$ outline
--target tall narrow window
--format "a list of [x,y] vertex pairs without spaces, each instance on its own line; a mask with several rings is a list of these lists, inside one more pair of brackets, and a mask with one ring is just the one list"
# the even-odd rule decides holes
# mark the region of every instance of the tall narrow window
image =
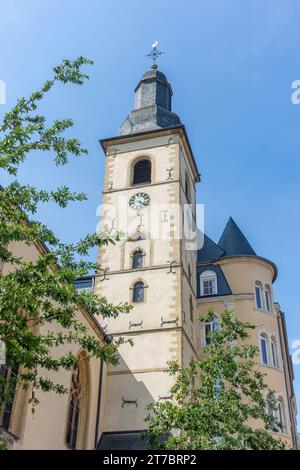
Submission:
[[260,336],[260,349],[261,363],[267,365],[268,363],[268,348],[267,337],[263,332]]
[[188,265],[188,278],[190,285],[192,280],[192,275],[190,263]]
[[276,412],[274,407],[269,403],[268,406],[268,414],[271,419],[271,423],[270,430],[274,432],[276,432],[277,429],[276,424]]
[[200,276],[200,290],[201,296],[205,296],[218,294],[217,293],[217,277],[215,272],[213,271],[204,271]]
[[256,302],[256,306],[258,309],[262,309],[263,308],[262,295],[262,284],[260,281],[256,281],[255,284],[255,292]]
[[190,184],[187,173],[185,176],[185,194],[188,202],[191,203],[191,197]]
[[140,281],[139,281],[135,283],[133,289],[133,302],[143,302],[144,300],[144,283]]
[[286,420],[285,415],[284,402],[281,396],[278,400],[278,423],[280,431],[280,432],[285,433],[286,433]]
[[133,253],[132,258],[132,268],[134,269],[138,269],[142,268],[143,262],[143,253],[141,250],[137,250]]
[[79,422],[81,403],[80,404],[82,390],[81,377],[79,364],[80,363],[76,362],[72,375],[72,380],[70,394],[70,399],[68,416],[67,429],[66,442],[71,449],[76,449],[77,439],[78,434]]
[[11,365],[8,359],[5,364],[0,364],[0,399],[3,404],[0,410],[0,423],[1,427],[8,431],[10,427],[12,416],[13,407],[16,389],[17,378],[19,369],[18,365],[15,360]]
[[272,312],[272,303],[271,290],[269,285],[267,283],[265,286],[265,293],[266,309],[267,311]]
[[87,426],[89,419],[90,389],[90,381],[89,366],[86,352],[82,351],[79,355],[73,369],[71,377],[71,382],[69,396],[69,406],[67,412],[66,444],[72,449],[86,449],[87,431]]
[[193,311],[193,303],[192,296],[190,296],[189,303],[190,316],[190,320],[193,322],[193,316],[194,318]]
[[272,336],[270,340],[270,344],[271,360],[273,366],[275,367],[279,367],[278,359],[277,346],[276,340],[274,336]]
[[205,332],[205,345],[207,345],[211,344],[211,332],[216,331],[218,327],[218,325],[217,321],[218,321],[217,317],[216,317],[210,321],[206,321],[204,324]]
[[140,160],[136,162],[133,168],[133,185],[147,183],[151,183],[151,161],[147,159],[143,159],[145,160]]

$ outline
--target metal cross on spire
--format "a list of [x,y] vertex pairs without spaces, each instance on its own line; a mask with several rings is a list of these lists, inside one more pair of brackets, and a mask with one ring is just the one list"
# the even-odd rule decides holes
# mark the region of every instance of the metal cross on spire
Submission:
[[153,63],[151,67],[155,69],[157,69],[156,61],[160,55],[162,55],[164,52],[159,51],[157,48],[158,41],[156,40],[152,45],[151,52],[146,55],[146,57],[148,57],[152,59]]

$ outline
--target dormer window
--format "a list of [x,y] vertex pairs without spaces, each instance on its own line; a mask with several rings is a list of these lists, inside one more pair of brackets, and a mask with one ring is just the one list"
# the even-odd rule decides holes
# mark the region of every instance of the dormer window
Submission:
[[201,296],[217,295],[217,277],[215,272],[213,271],[208,270],[203,272],[200,276],[200,290]]
[[151,161],[148,159],[144,159],[136,162],[133,167],[133,177],[132,184],[135,185],[146,183],[151,183]]

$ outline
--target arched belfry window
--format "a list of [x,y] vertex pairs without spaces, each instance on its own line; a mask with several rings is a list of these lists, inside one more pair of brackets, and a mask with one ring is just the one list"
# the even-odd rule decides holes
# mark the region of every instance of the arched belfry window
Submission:
[[148,159],[144,159],[136,162],[133,167],[133,176],[132,183],[133,185],[147,183],[151,183],[151,161]]
[[133,287],[133,302],[143,302],[144,300],[144,289],[145,287],[143,282],[141,281],[139,281],[135,283]]
[[143,257],[144,255],[142,251],[141,250],[137,250],[133,253],[132,258],[132,269],[138,269],[142,268],[143,264]]
[[66,442],[68,446],[73,449],[84,449],[85,445],[87,418],[88,420],[89,387],[88,365],[85,353],[81,353],[78,357],[72,373],[71,382],[69,404],[67,419],[67,423]]

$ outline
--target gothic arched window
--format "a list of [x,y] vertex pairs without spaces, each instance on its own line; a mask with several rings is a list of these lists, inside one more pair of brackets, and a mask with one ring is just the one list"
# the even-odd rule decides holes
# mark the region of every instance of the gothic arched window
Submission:
[[143,302],[144,300],[144,283],[141,281],[139,281],[135,283],[133,289],[133,302]]
[[141,250],[137,250],[133,253],[132,258],[132,269],[138,269],[142,268],[143,262],[143,256],[144,256],[142,251]]
[[140,160],[134,164],[133,171],[133,176],[132,183],[133,185],[147,183],[151,183],[151,161],[148,159],[142,159],[144,160]]
[[73,449],[84,449],[86,436],[86,427],[88,416],[89,390],[89,383],[88,366],[86,356],[84,352],[79,355],[73,370],[71,380],[68,415],[67,416],[67,423],[66,442],[68,446]]

